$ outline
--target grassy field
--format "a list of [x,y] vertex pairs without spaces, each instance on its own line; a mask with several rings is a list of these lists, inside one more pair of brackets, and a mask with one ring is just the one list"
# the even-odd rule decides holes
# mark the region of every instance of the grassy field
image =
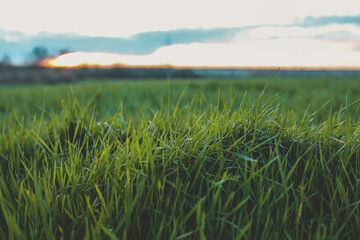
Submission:
[[356,239],[360,232],[360,120],[359,115],[360,79],[279,79],[275,78],[267,85],[268,79],[227,80],[127,81],[88,81],[72,85],[0,86],[0,239],[306,239]]

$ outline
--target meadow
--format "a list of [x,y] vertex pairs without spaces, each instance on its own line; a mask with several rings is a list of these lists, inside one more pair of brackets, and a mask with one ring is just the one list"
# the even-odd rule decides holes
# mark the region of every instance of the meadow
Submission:
[[211,79],[183,80],[112,81],[108,80],[86,81],[75,84],[0,86],[0,239],[355,239],[360,233],[360,78],[279,78],[275,77],[234,80]]

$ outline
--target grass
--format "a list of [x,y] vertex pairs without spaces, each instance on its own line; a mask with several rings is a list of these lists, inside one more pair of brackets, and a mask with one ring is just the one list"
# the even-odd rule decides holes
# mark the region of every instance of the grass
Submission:
[[2,89],[0,155],[1,170],[0,187],[0,239],[256,239],[355,239],[360,232],[360,124],[358,112],[358,79],[320,79],[311,81],[306,79],[274,79],[262,94],[266,80],[253,79],[241,81],[217,81],[213,80],[165,82],[158,81],[118,82],[88,82],[75,85],[69,90],[68,85],[45,86],[7,87]]

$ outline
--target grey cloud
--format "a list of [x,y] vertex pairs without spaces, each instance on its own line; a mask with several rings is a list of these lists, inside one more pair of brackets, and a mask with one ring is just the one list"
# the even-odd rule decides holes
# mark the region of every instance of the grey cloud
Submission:
[[[5,53],[11,55],[15,61],[19,61],[23,60],[33,47],[39,45],[48,48],[51,52],[55,52],[61,49],[68,49],[72,51],[94,51],[115,52],[127,54],[148,54],[154,51],[160,47],[172,44],[186,44],[196,42],[224,42],[229,41],[239,33],[255,27],[250,27],[228,28],[200,29],[183,29],[168,31],[145,32],[126,38],[96,37],[83,36],[73,33],[55,34],[43,32],[36,35],[29,36],[18,32],[8,32],[0,30],[0,55]],[[8,42],[1,36],[12,35],[20,36],[19,42]]]

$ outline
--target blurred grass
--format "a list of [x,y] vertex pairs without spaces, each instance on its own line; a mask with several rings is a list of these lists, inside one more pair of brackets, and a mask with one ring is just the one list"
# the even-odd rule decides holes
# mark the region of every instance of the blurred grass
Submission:
[[[226,103],[231,96],[238,95],[237,104],[241,102],[242,97],[246,91],[247,96],[255,100],[266,84],[267,78],[256,78],[240,80],[218,80],[214,79],[204,80],[173,80],[169,89],[167,81],[156,80],[142,81],[110,81],[104,80],[83,82],[72,85],[49,85],[9,86],[0,88],[0,117],[16,109],[18,115],[27,117],[36,114],[40,114],[44,105],[48,111],[61,112],[61,99],[76,97],[81,105],[85,105],[92,97],[96,103],[98,114],[101,116],[115,113],[121,105],[128,114],[136,114],[141,106],[145,112],[151,113],[161,107],[163,101],[167,102],[170,89],[171,94],[171,103],[175,104],[183,90],[186,88],[186,98],[191,99],[195,96],[203,95],[208,103],[215,103],[219,100]],[[360,79],[346,78],[342,79],[336,78],[331,79],[325,78],[321,79],[291,78],[275,78],[265,92],[265,97],[271,97],[278,93],[286,109],[302,113],[307,109],[312,113],[328,102],[328,107],[316,116],[326,118],[329,113],[359,99],[360,95]],[[358,113],[354,106],[350,108],[352,117]]]
[[359,99],[359,79],[320,79],[316,80],[296,79],[274,79],[262,94],[267,79],[253,79],[241,81],[223,81],[219,80],[185,81],[86,82],[72,85],[42,86],[3,87],[0,94],[2,111],[0,146],[0,239],[233,239],[355,239],[360,233],[360,125],[358,111],[359,103],[350,104]]

